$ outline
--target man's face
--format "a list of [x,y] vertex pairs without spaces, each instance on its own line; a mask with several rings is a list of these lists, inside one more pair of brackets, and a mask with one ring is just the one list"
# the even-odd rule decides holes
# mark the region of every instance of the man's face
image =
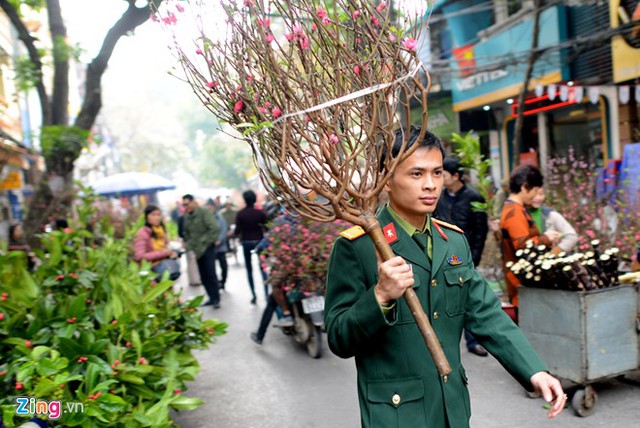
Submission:
[[443,186],[443,158],[440,150],[433,148],[419,148],[408,158],[398,165],[394,173],[385,186],[390,200],[391,207],[399,214],[417,228],[423,228],[426,216],[434,211]]
[[452,175],[451,173],[445,170],[443,170],[442,175],[443,175],[444,185],[445,188],[450,191],[454,191],[455,190],[454,186],[459,182],[459,175],[457,174]]
[[193,211],[195,207],[195,201],[187,199],[183,199],[182,201],[182,205],[185,209],[186,212],[193,212]]

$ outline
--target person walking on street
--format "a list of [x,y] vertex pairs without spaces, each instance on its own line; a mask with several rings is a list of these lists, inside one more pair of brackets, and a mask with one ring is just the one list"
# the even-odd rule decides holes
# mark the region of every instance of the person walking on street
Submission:
[[[433,217],[453,224],[463,230],[470,248],[474,266],[479,266],[484,248],[488,229],[488,218],[486,212],[473,210],[472,202],[485,203],[484,198],[474,189],[466,185],[463,179],[464,169],[458,158],[446,157],[443,163],[443,182],[445,190],[439,199]],[[465,330],[464,334],[468,351],[476,355],[485,357],[489,354],[477,341],[472,334]]]
[[517,262],[516,251],[525,248],[526,243],[530,241],[535,245],[545,245],[550,248],[558,242],[558,232],[550,230],[542,234],[525,207],[529,207],[543,185],[543,177],[539,169],[531,165],[521,165],[512,172],[509,183],[510,194],[505,201],[501,216],[500,225],[502,241],[501,245],[503,269],[508,295],[512,304],[518,308],[518,296],[517,289],[521,284],[513,272],[507,266],[508,262]]
[[184,220],[186,211],[185,208],[181,206],[182,210],[177,222],[178,228],[178,235],[182,240],[185,248],[185,252],[187,265],[187,272],[188,282],[190,286],[196,287],[202,285],[202,281],[201,280],[197,263],[197,259],[194,252],[187,249],[185,236],[184,235]]
[[228,253],[232,253],[235,259],[237,265],[239,264],[238,259],[237,249],[238,245],[235,236],[235,227],[237,211],[235,209],[232,201],[229,198],[224,204],[221,214],[225,220],[227,224],[228,228],[227,237],[227,241]]
[[199,206],[192,195],[187,194],[183,196],[182,203],[185,208],[185,212],[183,219],[184,236],[187,248],[195,253],[200,277],[209,299],[204,305],[212,305],[216,309],[220,307],[220,300],[219,287],[215,267],[215,250],[216,242],[219,238],[220,228],[212,212],[205,208]]
[[218,262],[220,266],[221,274],[219,278],[219,289],[224,291],[228,273],[228,265],[226,257],[226,253],[228,252],[228,238],[227,240],[228,228],[227,223],[223,216],[221,215],[220,210],[212,199],[208,199],[206,206],[214,215],[220,227],[220,233],[217,241],[215,258]]
[[[242,194],[246,207],[237,212],[235,235],[239,237],[243,249],[243,253],[249,286],[252,294],[251,304],[256,304],[256,295],[253,275],[252,252],[258,244],[263,239],[267,221],[268,221],[266,214],[261,210],[254,208],[257,199],[254,191],[248,190]],[[265,291],[266,299],[269,295],[266,281],[266,274],[260,265],[260,270],[262,275]]]
[[[329,264],[325,308],[325,322],[330,349],[341,358],[355,357],[362,427],[367,428],[408,427],[463,428],[469,426],[470,406],[466,374],[461,362],[459,343],[463,329],[468,329],[525,389],[541,392],[545,400],[551,403],[547,417],[556,417],[562,410],[567,398],[559,381],[547,373],[547,368],[522,333],[501,308],[501,303],[475,269],[464,233],[456,226],[431,218],[443,185],[442,169],[444,150],[439,139],[429,132],[419,141],[420,128],[396,131],[396,139],[391,155],[397,158],[407,133],[407,149],[416,144],[420,146],[398,165],[385,185],[390,201],[378,216],[384,235],[397,257],[378,263],[372,239],[359,228],[352,228],[335,241]],[[437,335],[453,371],[447,376],[440,376],[407,304],[402,296],[408,287],[413,287]]]

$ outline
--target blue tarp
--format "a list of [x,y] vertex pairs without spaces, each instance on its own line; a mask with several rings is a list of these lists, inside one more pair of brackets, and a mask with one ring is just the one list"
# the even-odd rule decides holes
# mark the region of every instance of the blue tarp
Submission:
[[624,150],[623,157],[620,169],[620,178],[618,182],[619,188],[623,194],[628,195],[629,199],[628,200],[631,207],[633,207],[640,204],[640,143],[626,144]]

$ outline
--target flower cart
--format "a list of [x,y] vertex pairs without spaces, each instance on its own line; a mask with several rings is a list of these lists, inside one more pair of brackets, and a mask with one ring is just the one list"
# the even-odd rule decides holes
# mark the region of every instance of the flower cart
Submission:
[[591,415],[595,410],[597,396],[593,384],[606,379],[621,376],[640,368],[640,276],[632,274],[616,277],[614,285],[620,280],[621,284],[609,287],[571,290],[519,287],[519,326],[546,363],[552,373],[578,385],[571,402],[576,413],[583,417]]

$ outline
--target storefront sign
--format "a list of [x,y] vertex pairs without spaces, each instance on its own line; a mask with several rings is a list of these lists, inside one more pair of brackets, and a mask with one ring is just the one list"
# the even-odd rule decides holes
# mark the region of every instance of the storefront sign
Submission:
[[629,31],[619,35],[614,36],[611,43],[612,47],[613,79],[615,83],[631,80],[640,77],[640,3],[621,0],[610,0],[610,22],[612,28],[617,28],[622,25],[632,22],[639,22],[636,26]]
[[452,49],[453,56],[456,58],[458,71],[461,77],[465,77],[470,75],[474,73],[476,65],[474,57],[473,45],[466,45]]
[[[527,19],[473,46],[473,58],[476,69],[480,71],[470,76],[454,78],[452,87],[454,111],[462,111],[518,95],[525,78],[526,63],[531,46],[533,30],[532,13]],[[542,48],[556,46],[566,39],[566,8],[562,6],[555,6],[547,9],[541,14],[538,46]],[[531,83],[532,88],[536,83],[549,84],[569,77],[569,70],[563,58],[565,52],[553,49],[545,52],[536,62],[533,71],[535,78]],[[454,67],[459,64],[454,61]]]
[[501,69],[488,72],[484,72],[478,73],[466,78],[460,80],[456,80],[455,84],[458,91],[464,91],[471,90],[481,85],[489,83],[503,78],[509,75],[509,71]]
[[[457,132],[456,115],[453,111],[451,97],[429,99],[428,110],[428,129],[433,133],[444,140],[448,140],[453,132]],[[422,108],[414,108],[411,113],[411,123],[420,123],[422,118]]]
[[0,182],[0,189],[5,190],[19,190],[22,186],[21,171],[10,171],[4,180]]

